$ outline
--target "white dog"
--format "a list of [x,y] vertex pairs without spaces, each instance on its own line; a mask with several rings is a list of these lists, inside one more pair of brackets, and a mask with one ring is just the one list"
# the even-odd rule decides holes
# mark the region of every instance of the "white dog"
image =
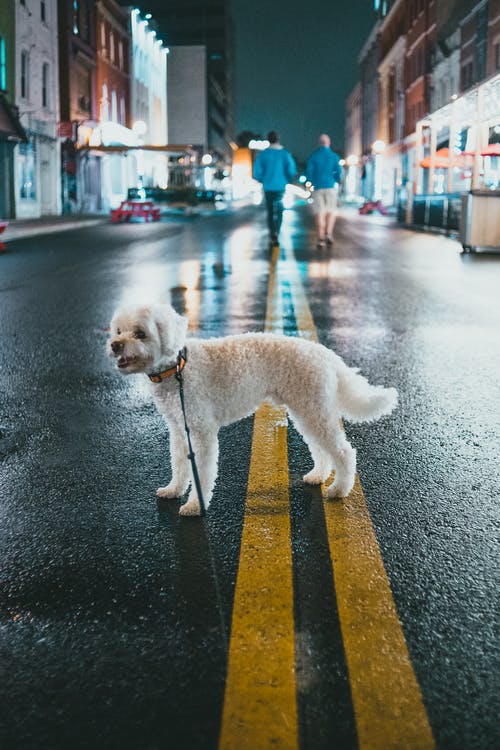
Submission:
[[[295,425],[309,446],[315,466],[304,478],[305,483],[317,484],[326,481],[334,467],[335,479],[326,492],[329,497],[347,497],[355,482],[356,454],[340,426],[341,416],[353,422],[372,421],[390,413],[397,404],[397,390],[372,385],[355,370],[348,367],[339,356],[323,346],[303,339],[263,333],[235,335],[217,339],[186,339],[187,321],[169,306],[160,304],[120,309],[112,316],[109,352],[122,373],[145,373],[150,377],[154,401],[169,425],[172,478],[168,485],[157,490],[160,498],[178,498],[186,492],[191,482],[191,469],[187,456],[187,444],[179,395],[179,384],[174,376],[179,362],[182,369],[188,425],[197,462],[205,506],[209,504],[217,474],[219,428],[251,414],[266,400],[285,405]],[[182,515],[199,515],[200,509],[196,490],[193,486],[187,502],[179,508]],[[187,351],[186,362],[178,356],[185,346]]]

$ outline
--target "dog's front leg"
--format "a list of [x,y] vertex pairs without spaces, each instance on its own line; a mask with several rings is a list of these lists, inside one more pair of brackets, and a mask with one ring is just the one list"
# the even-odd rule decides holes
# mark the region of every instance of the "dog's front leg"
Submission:
[[183,495],[187,489],[191,480],[190,464],[187,456],[188,450],[186,437],[184,431],[174,424],[169,424],[170,457],[171,465],[172,478],[167,486],[158,488],[156,493],[158,497],[168,499],[177,498]]
[[[218,439],[216,426],[209,428],[205,427],[201,429],[192,429],[191,434],[192,443],[204,501],[205,509],[207,509],[211,500],[213,489],[217,475],[218,461]],[[200,505],[197,491],[193,481],[191,491],[186,503],[181,506],[179,513],[182,515],[200,515]]]

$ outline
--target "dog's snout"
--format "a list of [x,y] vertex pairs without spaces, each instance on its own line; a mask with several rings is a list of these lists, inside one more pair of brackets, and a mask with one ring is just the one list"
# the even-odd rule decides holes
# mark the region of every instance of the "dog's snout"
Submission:
[[115,353],[115,354],[120,352],[123,348],[123,344],[120,342],[115,340],[110,343],[111,350]]

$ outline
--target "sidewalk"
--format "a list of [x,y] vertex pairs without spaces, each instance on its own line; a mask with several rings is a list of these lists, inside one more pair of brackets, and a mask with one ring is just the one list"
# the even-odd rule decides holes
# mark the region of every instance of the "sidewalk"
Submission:
[[102,223],[109,222],[109,215],[81,215],[73,214],[71,215],[55,216],[45,217],[34,219],[19,219],[8,221],[8,225],[4,232],[0,237],[0,241],[7,243],[11,240],[19,239],[32,236],[65,231],[80,227],[86,227]]

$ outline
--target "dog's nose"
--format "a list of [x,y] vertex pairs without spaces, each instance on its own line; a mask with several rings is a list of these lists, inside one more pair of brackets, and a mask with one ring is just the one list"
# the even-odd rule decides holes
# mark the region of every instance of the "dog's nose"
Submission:
[[110,345],[111,348],[114,354],[120,352],[123,348],[123,344],[120,342],[116,341],[112,341]]

